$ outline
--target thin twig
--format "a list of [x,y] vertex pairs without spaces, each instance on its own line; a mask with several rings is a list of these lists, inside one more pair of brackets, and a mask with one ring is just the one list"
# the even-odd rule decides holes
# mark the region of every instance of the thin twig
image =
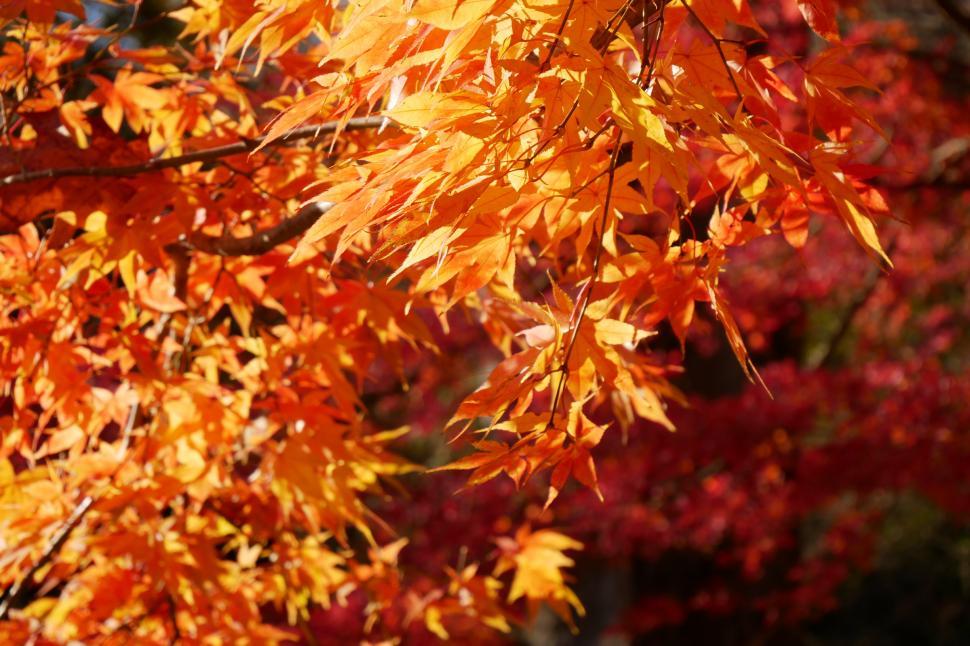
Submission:
[[[838,327],[832,335],[828,338],[822,351],[807,358],[806,367],[811,370],[830,367],[835,358],[837,352],[849,333],[858,314],[868,303],[878,287],[884,272],[878,267],[871,268],[861,291],[854,295],[840,319]],[[886,246],[886,254],[891,256],[895,250],[896,239],[894,239]],[[960,237],[954,236],[955,241]]]
[[540,71],[545,71],[548,67],[553,57],[558,46],[566,24],[573,8],[575,0],[569,0],[569,3],[564,14],[556,34],[552,45],[548,53],[546,58],[540,66]]
[[[26,592],[25,587],[41,569],[51,561],[60,551],[72,533],[91,509],[95,501],[95,497],[87,494],[72,512],[61,529],[54,535],[38,560],[25,575],[0,595],[0,621],[5,620],[11,608],[20,605]],[[140,404],[137,400],[130,409],[129,414],[122,432],[122,438],[119,450],[119,465],[115,472],[120,471],[121,461],[129,446],[140,408]]]
[[[632,0],[628,0],[623,6],[613,14],[607,24],[603,33],[603,43],[599,44],[593,43],[597,50],[601,55],[605,55],[611,42],[615,39],[619,29],[621,28],[627,12],[632,4]],[[616,24],[614,26],[614,20],[616,20]]]
[[735,78],[732,70],[722,48],[723,39],[716,36],[700,18],[687,2],[681,2],[682,6],[686,9],[713,42],[725,68],[728,74],[729,79],[739,99],[743,102],[743,96]]
[[128,418],[127,418],[125,426],[122,432],[122,441],[119,448],[119,460],[122,459],[130,446],[131,437],[139,411],[140,403],[136,400],[130,409]]
[[[645,18],[643,24],[643,52],[640,71],[637,78],[637,83],[641,88],[645,90],[650,87],[655,70],[656,62],[660,52],[660,47],[665,27],[665,12],[666,4],[660,7],[658,18],[649,22]],[[653,41],[648,46],[648,35],[649,27],[657,23],[657,28],[656,35]],[[649,66],[647,62],[649,59]]]
[[73,531],[80,523],[93,504],[94,500],[93,496],[86,496],[70,515],[64,525],[54,536],[39,558],[27,573],[6,590],[0,601],[0,620],[5,620],[11,608],[19,605],[25,592],[25,587],[42,568],[48,564],[64,545]]
[[547,427],[553,428],[557,408],[564,390],[565,383],[569,375],[569,361],[575,345],[582,322],[591,299],[593,290],[598,279],[602,254],[604,246],[603,239],[608,220],[619,154],[622,131],[618,128],[610,161],[608,183],[601,219],[595,231],[596,246],[594,252],[592,274],[586,287],[577,303],[579,307],[578,314],[570,317],[572,326],[569,339],[566,345],[563,361],[560,369],[561,373],[561,378],[556,390],[550,409],[550,417]]

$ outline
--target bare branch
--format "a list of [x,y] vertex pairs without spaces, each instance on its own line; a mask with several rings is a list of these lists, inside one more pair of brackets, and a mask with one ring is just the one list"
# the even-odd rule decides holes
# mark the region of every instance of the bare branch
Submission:
[[[0,186],[5,186],[39,180],[69,177],[127,177],[185,165],[196,162],[205,162],[250,152],[260,146],[266,140],[265,136],[201,150],[174,157],[154,159],[142,163],[119,166],[97,167],[84,166],[44,169],[29,171],[0,178]],[[299,127],[268,144],[273,145],[301,139],[314,138],[321,135],[341,131],[349,131],[379,128],[383,125],[395,125],[388,118],[380,116],[351,118],[345,123],[334,121]]]

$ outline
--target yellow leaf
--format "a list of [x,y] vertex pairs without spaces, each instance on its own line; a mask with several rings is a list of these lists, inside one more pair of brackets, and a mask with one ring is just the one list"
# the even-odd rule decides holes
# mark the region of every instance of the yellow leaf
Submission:
[[851,202],[846,201],[841,203],[840,211],[848,227],[856,239],[866,247],[884,260],[890,268],[894,265],[882,247],[871,219],[865,215]]
[[407,126],[426,128],[434,122],[444,119],[455,119],[466,116],[484,113],[487,109],[481,102],[473,100],[466,95],[446,95],[433,92],[418,92],[405,98],[394,108],[383,113],[400,124]]
[[628,323],[612,319],[603,319],[595,322],[594,327],[596,341],[601,344],[610,345],[634,344],[656,333],[639,329]]
[[429,631],[430,631],[443,640],[449,640],[449,635],[441,622],[441,612],[434,606],[428,608],[425,614],[425,624]]
[[0,458],[0,491],[6,491],[8,486],[9,486],[14,482],[15,474],[12,466],[7,458]]
[[55,432],[48,441],[46,445],[46,454],[51,455],[69,449],[86,437],[81,427],[74,425],[67,428]]
[[[667,138],[664,121],[650,108],[656,105],[655,101],[631,82],[624,79],[609,84],[611,107],[617,124],[631,135],[635,144],[644,142],[649,140],[669,151],[674,150]],[[610,81],[614,78],[611,74]]]
[[136,270],[134,262],[135,260],[135,252],[131,251],[118,261],[118,267],[121,277],[130,297],[134,297],[135,291],[137,287]]
[[410,16],[441,29],[452,30],[460,28],[475,21],[479,21],[486,16],[495,4],[497,0],[418,0],[410,12]]
[[575,593],[567,586],[563,569],[574,565],[574,561],[562,552],[566,550],[581,550],[583,545],[567,536],[551,530],[530,531],[528,527],[521,527],[514,539],[501,539],[499,543],[504,552],[496,566],[496,575],[514,568],[515,573],[508,597],[510,604],[523,596],[532,602],[543,601],[573,627],[571,609],[581,616],[585,614],[585,609]]

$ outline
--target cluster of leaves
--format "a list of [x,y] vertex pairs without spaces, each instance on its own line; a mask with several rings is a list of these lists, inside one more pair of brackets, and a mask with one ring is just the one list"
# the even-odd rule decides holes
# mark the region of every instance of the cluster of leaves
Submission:
[[[712,320],[702,320],[688,333],[688,373],[677,382],[692,395],[689,408],[670,413],[678,432],[668,435],[640,425],[624,437],[609,434],[595,454],[605,506],[591,492],[569,488],[549,512],[528,503],[543,496],[535,487],[516,499],[511,486],[482,486],[470,500],[452,501],[435,487],[416,487],[409,504],[380,512],[409,531],[422,560],[448,560],[449,554],[435,540],[465,544],[471,553],[487,549],[487,533],[518,517],[562,527],[585,543],[585,577],[580,575],[580,592],[593,616],[581,629],[595,632],[608,626],[628,636],[647,635],[650,643],[749,643],[761,638],[797,642],[832,618],[836,630],[826,637],[853,644],[853,631],[864,630],[869,640],[886,644],[904,634],[924,643],[959,643],[970,621],[958,572],[970,517],[970,490],[963,466],[968,458],[966,373],[970,359],[966,331],[970,318],[964,287],[970,279],[966,140],[970,132],[960,118],[968,89],[959,58],[944,42],[921,43],[904,23],[880,21],[853,26],[859,65],[883,90],[863,100],[881,124],[897,132],[891,147],[875,138],[865,156],[886,169],[878,180],[889,190],[898,222],[886,227],[895,269],[881,273],[831,221],[815,218],[807,244],[795,250],[782,237],[764,238],[735,253],[724,287],[745,337],[774,397],[770,402],[759,387],[742,388],[740,371],[731,369]],[[862,607],[838,612],[847,590],[895,618],[875,627]],[[915,563],[927,536],[937,536],[927,560],[936,566]],[[912,494],[935,511],[936,522],[912,510]],[[910,564],[914,571],[884,571],[895,559]],[[808,46],[803,32],[793,29],[792,46]],[[671,362],[679,361],[679,348],[670,343]],[[900,522],[914,527],[900,536]]]
[[[417,357],[433,356],[456,326],[481,328],[503,358],[443,425],[472,451],[445,468],[471,471],[470,485],[506,475],[517,488],[547,477],[543,500],[548,508],[572,479],[603,497],[594,457],[600,444],[649,423],[656,433],[673,429],[666,403],[684,398],[669,380],[680,364],[650,350],[658,329],[667,329],[683,345],[709,305],[747,376],[757,378],[719,281],[731,249],[779,232],[792,246],[805,244],[810,213],[841,222],[874,258],[884,257],[872,220],[888,209],[857,158],[857,125],[878,126],[845,92],[871,83],[844,62],[831,0],[790,2],[829,46],[813,58],[757,53],[746,44],[771,37],[744,0],[488,0],[195,2],[159,13],[132,1],[113,23],[75,1],[25,1],[2,7],[0,196],[2,320],[0,324],[0,430],[2,631],[10,641],[35,632],[57,642],[131,635],[141,641],[288,639],[287,624],[312,634],[311,609],[331,607],[359,611],[364,640],[415,635],[489,640],[545,603],[567,621],[584,611],[564,572],[580,543],[555,530],[522,525],[498,521],[487,539],[494,552],[402,582],[406,543],[376,510],[416,466],[393,448],[410,428],[381,424],[371,405],[381,387],[408,391]],[[176,22],[182,34],[166,46],[139,43],[134,30]]]

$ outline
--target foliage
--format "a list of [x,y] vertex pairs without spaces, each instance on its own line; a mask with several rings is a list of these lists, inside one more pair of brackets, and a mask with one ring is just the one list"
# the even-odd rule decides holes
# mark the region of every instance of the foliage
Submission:
[[[773,4],[742,0],[198,1],[112,5],[27,0],[2,7],[3,57],[0,57],[4,148],[0,151],[0,630],[10,642],[32,634],[54,642],[490,641],[526,626],[545,603],[569,625],[583,615],[569,572],[584,543],[590,555],[644,555],[677,546],[721,554],[753,580],[788,549],[786,542],[806,516],[821,514],[847,487],[841,474],[873,446],[900,446],[855,476],[859,491],[892,486],[903,470],[929,499],[966,514],[965,491],[948,486],[968,447],[952,426],[965,389],[930,359],[904,373],[931,370],[925,384],[901,378],[895,365],[874,364],[869,375],[821,371],[807,378],[788,364],[765,370],[765,384],[711,405],[683,392],[684,349],[716,344],[721,334],[748,379],[761,383],[741,334],[757,353],[769,347],[789,315],[774,305],[823,268],[844,227],[869,256],[856,273],[875,276],[889,259],[875,232],[889,211],[871,159],[893,122],[872,79],[846,62],[856,44],[841,42],[833,0],[787,2],[779,17]],[[845,579],[845,566],[865,567],[871,517],[852,507],[825,528],[824,552],[792,562],[793,587],[752,601],[766,615],[796,620],[832,606],[833,591]],[[638,620],[660,626],[723,597],[718,582],[686,612],[678,601],[648,596]],[[841,419],[839,447],[806,448],[820,416]],[[806,24],[826,43],[810,53],[790,53],[791,24]],[[754,272],[744,260],[777,253],[785,272]],[[897,386],[903,398],[926,406],[893,408],[880,393]],[[903,258],[933,256],[896,234]],[[816,352],[819,367],[837,354],[840,337]],[[871,349],[897,337],[860,333]],[[793,269],[791,246],[810,267]]]

